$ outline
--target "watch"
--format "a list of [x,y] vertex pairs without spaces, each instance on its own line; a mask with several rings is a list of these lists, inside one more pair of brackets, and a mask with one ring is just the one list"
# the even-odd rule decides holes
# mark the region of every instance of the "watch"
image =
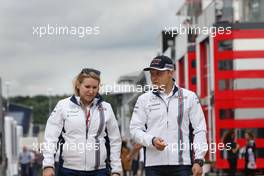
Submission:
[[202,159],[195,159],[194,162],[195,163],[199,164],[201,168],[204,164],[204,160]]

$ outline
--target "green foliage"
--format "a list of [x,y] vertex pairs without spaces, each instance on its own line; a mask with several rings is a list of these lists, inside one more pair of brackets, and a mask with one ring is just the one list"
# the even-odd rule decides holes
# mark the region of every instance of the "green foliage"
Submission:
[[121,102],[117,100],[119,99],[115,96],[113,95],[103,95],[102,98],[103,96],[103,100],[111,104],[113,110],[116,116],[116,111],[118,106],[118,102],[119,103]]
[[36,124],[45,124],[49,116],[49,105],[52,112],[52,110],[56,105],[59,100],[64,98],[68,96],[67,95],[61,96],[52,96],[50,97],[42,95],[38,95],[36,96],[31,97],[27,96],[23,97],[24,96],[19,96],[10,98],[10,103],[12,103],[29,107],[31,107],[33,112],[33,123]]
[[[63,99],[70,96],[71,95],[56,96],[52,96],[50,97],[42,95],[38,95],[36,96],[31,97],[29,96],[18,96],[10,98],[10,103],[12,103],[24,106],[31,107],[33,112],[33,123],[36,124],[46,124],[46,122],[49,116],[49,107],[51,111],[53,110],[59,100]],[[118,102],[117,98],[113,96],[108,96],[103,96],[103,99],[111,104],[114,111],[115,113]]]

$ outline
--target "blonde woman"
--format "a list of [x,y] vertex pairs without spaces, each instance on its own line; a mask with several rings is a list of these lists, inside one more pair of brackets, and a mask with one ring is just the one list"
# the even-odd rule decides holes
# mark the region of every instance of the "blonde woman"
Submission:
[[110,175],[108,168],[111,168],[111,175],[114,176],[120,175],[122,171],[120,156],[121,144],[121,138],[116,119],[110,104],[102,100],[102,98],[99,94],[100,76],[100,71],[93,69],[85,68],[78,74],[74,83],[75,95],[59,101],[55,108],[48,119],[45,131],[45,148],[43,152],[44,157],[43,164],[43,176],[55,176],[54,157],[58,144],[60,149],[60,159],[57,174],[61,176],[91,176],[105,176]]

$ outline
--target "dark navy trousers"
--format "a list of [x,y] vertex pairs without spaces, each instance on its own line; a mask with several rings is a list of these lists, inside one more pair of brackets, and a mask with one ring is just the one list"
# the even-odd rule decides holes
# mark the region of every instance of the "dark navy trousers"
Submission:
[[108,174],[107,169],[102,169],[91,171],[84,171],[74,170],[66,168],[61,168],[60,176],[108,176]]
[[190,165],[167,165],[163,166],[163,165],[161,166],[153,166],[145,167],[145,170],[146,176],[188,176],[192,175],[192,166]]

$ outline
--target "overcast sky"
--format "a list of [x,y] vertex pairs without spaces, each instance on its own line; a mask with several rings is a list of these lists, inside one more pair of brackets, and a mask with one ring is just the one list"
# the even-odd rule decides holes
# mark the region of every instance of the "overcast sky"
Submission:
[[[102,84],[113,84],[118,80],[119,76],[140,70],[149,64],[150,60],[157,54],[159,44],[158,37],[162,29],[169,25],[174,26],[178,24],[178,20],[175,15],[178,8],[182,4],[183,0],[135,0],[131,1],[117,0],[77,0],[73,1],[63,0],[55,1],[51,0],[39,1],[27,0],[29,1],[11,0],[7,0],[1,2],[0,11],[0,76],[2,79],[3,95],[6,96],[6,82],[10,83],[9,96],[22,95],[28,95],[47,94],[48,90],[51,89],[53,94],[72,94],[72,81],[78,72],[84,67],[92,67],[102,71]],[[40,37],[33,34],[33,27],[46,26],[49,24],[55,26],[67,26],[72,27],[84,26],[99,27],[100,35],[89,35],[80,39],[77,35],[66,35],[60,36],[52,35]]]

